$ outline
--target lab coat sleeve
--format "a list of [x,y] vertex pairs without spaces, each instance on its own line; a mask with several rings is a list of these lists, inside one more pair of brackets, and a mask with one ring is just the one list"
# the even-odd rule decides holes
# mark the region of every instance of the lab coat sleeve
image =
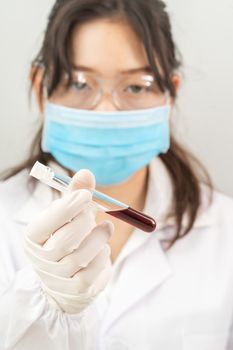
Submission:
[[18,271],[10,283],[1,291],[0,310],[0,350],[27,350],[31,349],[38,350],[44,349],[48,350],[52,349],[61,350],[75,350],[79,349],[83,350],[96,349],[96,344],[98,317],[98,313],[94,303],[80,314],[75,315],[71,315],[55,309],[48,302],[46,297],[41,288],[39,279],[33,269],[29,266]]
[[6,182],[0,184],[0,350],[39,350],[43,349],[50,350],[95,350],[97,342],[99,319],[99,313],[97,308],[95,302],[86,309],[80,314],[71,315],[58,310],[49,303],[46,296],[43,291],[40,280],[38,276],[31,266],[23,251],[23,238],[24,226],[14,219],[15,215],[28,200],[31,195],[25,190],[27,179],[24,174],[17,176]]

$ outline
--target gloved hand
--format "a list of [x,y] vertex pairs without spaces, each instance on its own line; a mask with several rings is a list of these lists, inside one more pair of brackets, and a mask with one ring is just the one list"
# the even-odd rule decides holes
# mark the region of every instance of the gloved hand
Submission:
[[77,188],[76,180],[80,180],[86,184],[88,188],[95,188],[95,180],[93,174],[86,170],[81,170],[74,177],[70,186],[70,191],[61,198],[56,200],[34,220],[27,227],[25,237],[25,251],[41,280],[43,290],[47,294],[48,300],[58,308],[69,313],[78,313],[85,309],[94,299],[100,291],[104,289],[111,275],[111,270],[110,249],[107,243],[114,229],[113,224],[109,221],[105,221],[97,226],[95,220],[97,210],[91,203],[92,197],[91,192],[85,189],[74,190]]

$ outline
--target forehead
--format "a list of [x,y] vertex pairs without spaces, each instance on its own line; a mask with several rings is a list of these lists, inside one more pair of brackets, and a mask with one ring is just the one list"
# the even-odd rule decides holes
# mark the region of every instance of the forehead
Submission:
[[122,72],[148,66],[148,62],[144,47],[142,43],[128,24],[123,21],[113,21],[101,19],[88,22],[79,26],[74,29],[71,42],[71,56],[72,64],[77,67],[81,66],[86,67],[104,76],[111,77],[120,72]]

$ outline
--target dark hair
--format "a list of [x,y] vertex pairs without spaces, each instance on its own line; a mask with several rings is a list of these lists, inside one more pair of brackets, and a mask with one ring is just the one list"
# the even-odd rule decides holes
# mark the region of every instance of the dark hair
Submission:
[[[65,72],[71,80],[71,65],[69,52],[73,28],[87,21],[99,18],[120,19],[127,20],[144,45],[150,66],[161,91],[169,90],[171,97],[176,98],[176,90],[172,81],[172,74],[180,68],[181,63],[172,36],[170,21],[163,1],[156,0],[60,0],[55,3],[50,15],[42,47],[32,64],[32,83],[37,77],[39,67],[43,66],[43,75],[40,87],[40,97],[43,101],[43,90],[46,82],[47,93],[50,97],[60,82]],[[171,215],[175,217],[177,229],[175,237],[171,244],[188,233],[193,226],[201,203],[201,196],[200,181],[205,182],[212,189],[211,183],[208,175],[199,162],[176,141],[174,135],[171,138],[171,146],[168,152],[159,156],[168,170],[173,186],[173,197],[174,203]],[[28,159],[20,166],[12,170],[6,178],[14,175],[24,168],[31,168],[36,159],[45,164],[54,157],[50,154],[45,153],[40,149],[41,133],[41,128],[31,148],[31,153]],[[182,228],[182,220],[185,213],[189,214],[187,227]],[[158,68],[158,64],[162,69]]]

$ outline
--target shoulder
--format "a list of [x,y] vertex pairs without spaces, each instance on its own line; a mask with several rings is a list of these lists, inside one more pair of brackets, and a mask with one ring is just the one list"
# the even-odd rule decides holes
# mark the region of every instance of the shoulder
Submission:
[[210,212],[214,222],[213,231],[216,231],[218,246],[223,248],[224,251],[229,253],[233,257],[232,253],[233,245],[233,199],[226,195],[222,193],[218,192],[214,192],[213,198],[212,207]]
[[16,271],[26,265],[26,259],[23,250],[23,241],[22,239],[24,226],[16,222],[15,217],[16,213],[21,209],[30,197],[30,183],[28,173],[25,169],[16,175],[4,181],[0,181],[0,226],[1,224],[0,235],[1,242],[0,249],[0,290],[3,285],[7,285],[14,276]]
[[[193,264],[198,266],[200,265],[203,270],[206,268],[210,269],[209,274],[216,273],[220,267],[223,269],[228,276],[232,276],[233,260],[233,256],[232,252],[233,248],[233,199],[226,195],[215,190],[212,193],[212,199],[209,204],[209,190],[203,186],[202,191],[202,206],[198,216],[192,228],[182,239],[178,240],[169,252],[169,255],[193,269]],[[233,286],[233,279],[232,281],[232,288]]]
[[201,206],[200,210],[205,213],[204,214],[212,216],[217,220],[214,221],[220,221],[226,218],[233,220],[233,198],[221,192],[216,190],[212,190],[212,191],[206,186],[202,184],[201,187]]
[[12,213],[20,209],[21,206],[27,199],[33,191],[33,186],[29,179],[29,172],[26,170],[22,170],[22,171],[8,179],[4,181],[0,181],[0,214]]
[[224,250],[228,245],[232,250],[233,242],[233,199],[229,196],[225,194],[215,190],[212,193],[211,200],[209,203],[209,192],[206,188],[202,188],[202,209],[201,217],[200,224],[201,222],[200,228],[204,229],[205,234],[203,236],[203,229],[200,233],[202,236],[207,238],[207,243],[210,242],[214,245],[214,241],[219,247],[219,248],[225,246]]
[[[213,191],[213,197],[212,202],[210,206],[211,214],[214,215],[215,219],[216,219],[216,223],[233,223],[233,198],[222,193],[217,191]],[[232,226],[232,231],[233,229],[233,224]]]

